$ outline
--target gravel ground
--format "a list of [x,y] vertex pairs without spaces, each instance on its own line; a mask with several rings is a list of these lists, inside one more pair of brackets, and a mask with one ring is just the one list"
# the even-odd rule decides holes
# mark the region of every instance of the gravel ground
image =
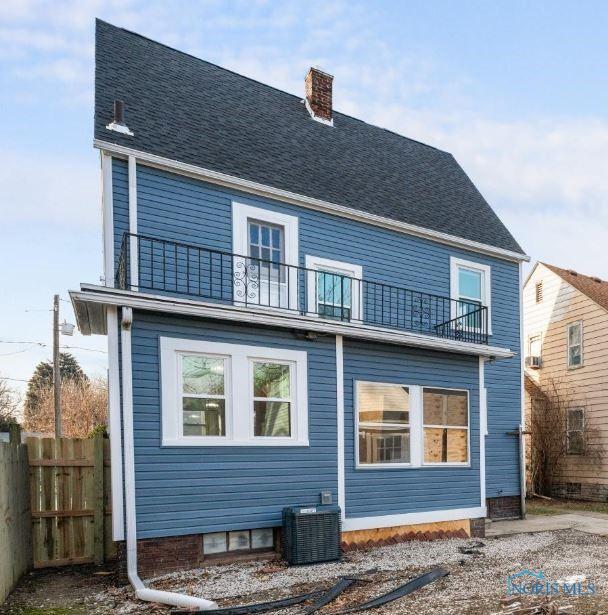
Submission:
[[[254,562],[216,566],[176,573],[148,580],[151,587],[213,598],[222,606],[270,600],[330,586],[342,575],[359,574],[367,580],[353,587],[319,613],[327,615],[381,594],[438,565],[448,568],[451,575],[374,612],[409,615],[430,614],[502,614],[508,612],[505,602],[507,574],[526,568],[543,570],[547,579],[554,581],[582,574],[597,587],[594,597],[560,597],[555,601],[561,606],[571,606],[567,613],[608,614],[608,540],[603,537],[567,530],[484,539],[478,555],[462,554],[459,548],[469,546],[476,541],[458,539],[429,542],[414,542],[347,554],[341,563],[289,568],[277,562]],[[102,585],[92,582],[89,594],[80,597],[76,606],[67,592],[63,602],[48,603],[48,596],[39,582],[37,593],[47,597],[46,607],[66,607],[65,613],[135,614],[142,613],[168,613],[167,607],[134,601],[130,587],[116,588],[109,581]],[[13,609],[0,612],[21,613],[20,604],[35,605],[26,591],[24,598],[21,584],[10,600]],[[46,573],[45,582],[52,584],[55,596],[61,593],[58,581],[63,576]],[[302,612],[301,606],[274,612],[280,615],[296,615]],[[523,599],[523,604],[539,603],[539,600]],[[65,585],[73,592],[74,582]]]
[[[460,614],[503,613],[505,607],[502,601],[506,596],[506,575],[525,568],[542,569],[548,579],[554,581],[581,574],[596,585],[597,593],[594,597],[560,597],[556,602],[561,605],[570,605],[570,613],[608,613],[608,563],[606,538],[570,531],[559,531],[485,539],[478,555],[463,555],[459,548],[469,546],[476,541],[458,539],[408,543],[361,552],[349,553],[341,563],[289,568],[277,563],[254,562],[210,567],[150,579],[149,584],[156,588],[188,593],[214,599],[222,606],[269,600],[329,586],[342,575],[363,574],[369,582],[361,583],[321,612],[328,614],[383,593],[440,564],[450,571],[450,575],[415,593],[381,609],[381,613],[417,614]],[[146,607],[131,602],[129,589],[105,591],[95,597],[97,606],[111,602],[115,613],[136,613],[146,611]],[[301,613],[301,607],[280,611],[284,615]]]

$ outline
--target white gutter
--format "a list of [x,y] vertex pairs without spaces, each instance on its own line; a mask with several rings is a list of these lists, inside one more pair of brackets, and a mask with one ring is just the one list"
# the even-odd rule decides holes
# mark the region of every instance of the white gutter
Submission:
[[164,157],[95,138],[94,147],[115,156],[124,158],[135,157],[137,161],[153,167],[188,176],[219,185],[268,198],[276,199],[289,203],[393,230],[398,232],[421,237],[449,245],[514,262],[529,261],[530,257],[521,253],[407,223],[285,190],[262,184],[195,165]]
[[138,575],[137,568],[136,510],[135,497],[134,441],[133,432],[133,407],[132,384],[131,345],[131,335],[132,313],[131,308],[123,308],[121,325],[122,359],[123,411],[124,463],[124,479],[126,522],[127,568],[129,580],[135,590],[136,597],[141,600],[165,604],[176,607],[201,610],[211,610],[217,608],[217,604],[209,600],[176,593],[151,589],[146,587]]

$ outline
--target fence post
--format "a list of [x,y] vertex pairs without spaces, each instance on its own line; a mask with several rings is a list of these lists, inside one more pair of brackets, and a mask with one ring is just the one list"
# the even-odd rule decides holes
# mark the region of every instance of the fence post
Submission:
[[19,424],[15,423],[11,423],[9,426],[9,443],[17,445],[21,444],[21,428]]
[[104,511],[103,507],[104,503],[104,458],[103,433],[97,432],[94,437],[93,456],[93,496],[94,518],[94,562],[98,565],[103,564],[104,560]]

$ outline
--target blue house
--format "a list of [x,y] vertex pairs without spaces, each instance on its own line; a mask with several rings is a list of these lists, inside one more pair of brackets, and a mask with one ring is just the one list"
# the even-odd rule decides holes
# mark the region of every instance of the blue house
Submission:
[[416,534],[481,535],[485,520],[520,514],[520,445],[516,430],[522,422],[521,267],[526,255],[451,154],[332,110],[332,77],[315,67],[306,74],[304,98],[289,94],[99,20],[96,35],[95,146],[101,153],[105,282],[85,285],[71,294],[81,332],[108,335],[114,540],[137,540],[140,570],[145,573],[195,565],[211,557],[276,548],[283,507],[334,503],[341,507],[344,547]]

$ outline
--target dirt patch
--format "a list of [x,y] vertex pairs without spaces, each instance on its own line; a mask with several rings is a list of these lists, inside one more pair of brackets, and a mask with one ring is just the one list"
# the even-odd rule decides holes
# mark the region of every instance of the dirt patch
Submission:
[[[167,575],[146,581],[150,587],[210,598],[225,606],[278,599],[316,589],[328,588],[343,575],[361,575],[366,581],[352,587],[319,613],[329,615],[382,594],[437,566],[446,567],[451,575],[374,612],[408,615],[431,614],[472,615],[508,613],[506,576],[527,568],[535,571],[542,570],[547,580],[555,581],[581,574],[596,587],[596,595],[582,597],[559,595],[554,601],[563,606],[570,606],[569,613],[592,614],[608,613],[608,564],[605,556],[608,540],[603,537],[568,530],[485,539],[481,547],[475,541],[457,539],[407,543],[360,552],[347,553],[342,562],[302,567],[256,562],[214,566]],[[107,578],[86,582],[81,573],[72,572],[77,577],[71,582],[61,581],[54,591],[71,591],[80,587],[82,591],[64,597],[63,603],[57,599],[52,603],[72,609],[56,615],[79,613],[168,613],[168,607],[135,601],[130,587],[114,588]],[[24,597],[25,580],[11,599],[16,608]],[[274,612],[280,615],[302,614],[302,605]],[[52,580],[37,581],[37,597],[48,599],[41,587]],[[541,600],[517,597],[522,606]],[[34,597],[30,595],[27,605],[37,607]],[[4,612],[31,615],[26,611],[13,610]]]
[[115,574],[113,568],[101,568],[90,566],[77,566],[79,567],[50,568],[33,571],[23,577],[18,586],[0,608],[0,613],[10,615],[78,615],[101,611],[92,611],[92,601],[96,595],[110,591],[115,582]]

